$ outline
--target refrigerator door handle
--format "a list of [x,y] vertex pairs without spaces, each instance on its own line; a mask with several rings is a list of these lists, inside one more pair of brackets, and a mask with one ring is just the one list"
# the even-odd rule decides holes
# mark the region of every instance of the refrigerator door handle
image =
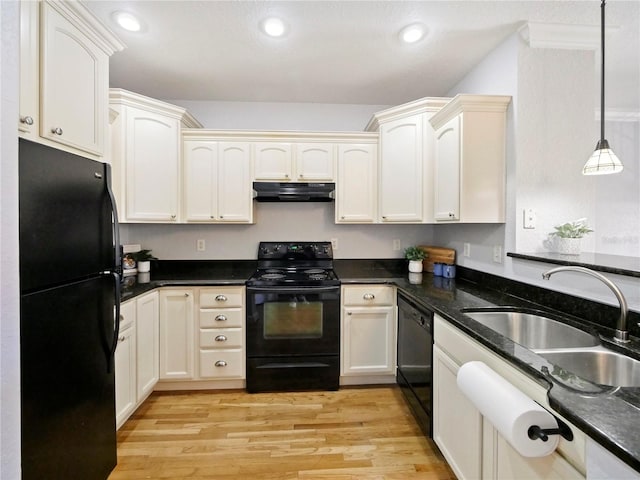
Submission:
[[114,267],[116,272],[121,273],[121,268],[120,244],[119,229],[119,223],[116,202],[111,186],[112,176],[111,169],[111,165],[107,164],[104,164],[105,170],[105,187],[110,201],[112,213],[112,228],[114,248]]
[[114,359],[115,351],[117,347],[120,328],[120,314],[121,310],[120,306],[121,296],[121,290],[120,275],[116,272],[110,272],[114,281],[114,294],[115,298],[114,319],[113,318],[114,323],[113,336],[111,345],[107,354],[108,373],[111,373],[112,369],[114,366]]

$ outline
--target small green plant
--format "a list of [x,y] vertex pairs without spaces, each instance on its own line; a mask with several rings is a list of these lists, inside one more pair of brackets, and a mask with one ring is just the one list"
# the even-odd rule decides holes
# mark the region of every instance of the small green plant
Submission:
[[144,249],[137,252],[133,252],[129,254],[127,254],[137,262],[144,261],[157,260],[157,258],[151,254],[151,250],[145,249]]
[[407,248],[406,248],[404,252],[405,254],[405,258],[409,260],[421,260],[426,259],[427,255],[425,251],[416,246],[412,246]]
[[588,233],[593,232],[593,230],[588,227],[586,218],[582,218],[572,222],[568,222],[564,224],[560,225],[554,227],[555,231],[550,234],[562,238],[581,238]]

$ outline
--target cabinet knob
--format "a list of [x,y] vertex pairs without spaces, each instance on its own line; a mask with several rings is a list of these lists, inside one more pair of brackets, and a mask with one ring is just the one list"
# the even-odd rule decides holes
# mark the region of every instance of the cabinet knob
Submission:
[[289,175],[287,174],[284,175],[285,178],[289,178]]
[[213,219],[216,217],[214,215],[210,215],[210,218]]
[[171,220],[175,220],[176,218],[176,214],[172,214],[171,216]]
[[223,219],[225,217],[221,215],[220,218],[221,219]]
[[216,301],[225,302],[227,301],[227,297],[224,295],[217,295],[215,298]]
[[347,312],[347,315],[351,316],[352,314],[352,312]]
[[366,300],[373,300],[375,297],[375,295],[370,293],[367,293],[363,295],[363,299]]
[[227,366],[227,362],[222,360],[219,360],[215,362],[215,366],[218,367],[225,367]]
[[127,338],[123,335],[122,335],[118,337],[118,341],[121,342],[122,342]]
[[125,317],[121,314],[119,316],[119,321],[124,321]]
[[214,340],[217,342],[225,342],[227,341],[227,337],[224,335],[217,335]]
[[224,315],[218,315],[215,317],[215,321],[221,321],[219,322],[226,321],[227,321],[227,317]]
[[345,216],[341,216],[341,219],[344,220],[345,218]]
[[451,212],[450,211],[448,215],[450,218],[454,218],[455,216],[455,214]]
[[300,178],[304,178],[304,174],[300,174],[299,176]]
[[28,125],[33,125],[34,121],[32,117],[30,116],[21,116],[20,118],[20,122],[25,124]]
[[54,127],[56,128],[52,128],[51,131],[54,134],[60,136],[63,134],[63,130],[59,127]]

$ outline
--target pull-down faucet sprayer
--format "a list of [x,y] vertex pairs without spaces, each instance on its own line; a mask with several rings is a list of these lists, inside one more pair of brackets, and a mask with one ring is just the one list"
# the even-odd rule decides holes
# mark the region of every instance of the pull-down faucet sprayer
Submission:
[[571,271],[583,273],[589,275],[598,279],[610,288],[617,298],[620,305],[620,315],[616,327],[615,334],[613,340],[619,343],[625,343],[629,342],[629,334],[627,328],[627,324],[628,306],[625,298],[621,291],[614,283],[604,276],[588,268],[576,266],[564,266],[552,269],[542,274],[543,279],[549,280],[551,275],[558,272],[567,271]]

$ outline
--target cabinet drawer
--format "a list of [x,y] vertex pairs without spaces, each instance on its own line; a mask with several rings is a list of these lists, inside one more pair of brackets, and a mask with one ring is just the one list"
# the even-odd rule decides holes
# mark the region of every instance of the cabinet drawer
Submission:
[[241,348],[243,345],[243,330],[240,328],[225,328],[221,329],[200,329],[200,348]]
[[202,289],[200,292],[200,306],[203,308],[238,307],[242,307],[244,304],[244,288],[232,287],[220,287],[213,289]]
[[242,327],[244,318],[244,310],[240,308],[234,309],[216,309],[208,310],[202,309],[200,311],[200,328],[221,328]]
[[136,305],[135,300],[130,300],[121,304],[120,309],[120,319],[119,317],[120,325],[120,331],[124,331],[133,325],[136,315]]
[[200,350],[200,377],[205,378],[219,378],[244,377],[244,354],[242,350],[239,349],[235,350]]
[[363,306],[376,305],[376,306],[383,305],[395,305],[395,291],[394,287],[382,285],[358,285],[354,286],[347,286],[343,287],[342,298],[343,305]]

